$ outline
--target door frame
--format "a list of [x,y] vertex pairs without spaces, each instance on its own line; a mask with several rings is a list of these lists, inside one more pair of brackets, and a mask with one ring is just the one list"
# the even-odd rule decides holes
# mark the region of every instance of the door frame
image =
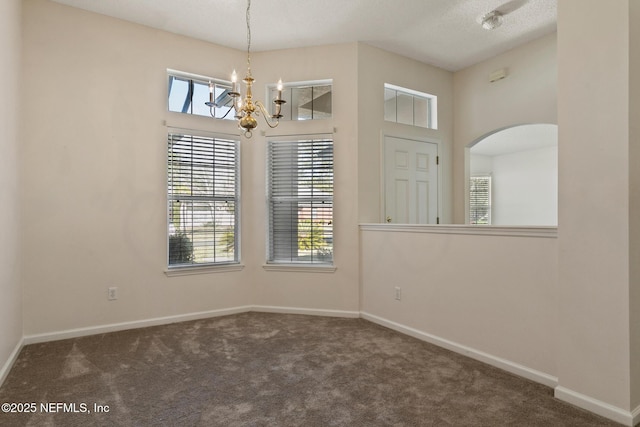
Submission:
[[[437,207],[436,212],[437,218],[441,218],[442,210],[442,167],[443,163],[442,154],[442,145],[441,140],[434,138],[418,137],[405,134],[390,132],[386,132],[382,131],[380,136],[379,153],[380,162],[379,167],[380,173],[379,192],[380,196],[379,215],[379,222],[385,225],[386,221],[385,216],[386,202],[385,179],[385,139],[388,137],[423,143],[429,143],[436,144],[437,148],[437,155],[439,159],[437,170]],[[425,225],[435,225],[433,224],[422,224]]]

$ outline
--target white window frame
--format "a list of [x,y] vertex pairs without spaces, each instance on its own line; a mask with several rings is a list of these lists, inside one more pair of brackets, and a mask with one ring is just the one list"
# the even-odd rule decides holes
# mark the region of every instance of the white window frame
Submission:
[[[491,225],[492,223],[491,213],[492,209],[492,178],[490,174],[484,174],[480,175],[474,175],[470,177],[469,184],[469,224],[478,225]],[[485,224],[484,222],[480,223],[472,221],[472,217],[476,208],[475,206],[473,192],[473,187],[472,180],[483,180],[487,181],[487,204],[485,208],[487,209],[487,221]],[[482,208],[482,206],[478,206],[478,208]]]
[[[288,91],[290,95],[293,88],[294,89],[312,88],[326,86],[330,86],[332,97],[333,95],[333,79],[326,79],[324,80],[318,80],[295,82],[288,82],[283,85],[284,92]],[[279,121],[291,121],[295,122],[321,120],[327,120],[333,118],[333,104],[331,107],[331,114],[327,117],[315,118],[312,111],[312,119],[292,119],[292,113],[293,103],[290,96],[282,106],[282,113],[283,117]],[[266,98],[272,115],[274,112],[274,102],[277,86],[276,84],[270,84],[266,86]]]
[[[281,137],[270,137],[267,142],[267,260],[264,267],[268,270],[284,270],[288,269],[310,271],[334,271],[334,249],[335,245],[334,230],[334,220],[333,189],[335,169],[333,151],[334,139],[332,134],[316,134]],[[287,171],[285,165],[279,170],[274,170],[274,162],[286,161],[286,147],[293,147],[298,143],[303,144],[304,148],[313,151],[313,144],[329,144],[331,150],[330,191],[322,190],[323,186],[317,187],[313,185],[305,189],[303,196],[285,194],[281,189],[285,188],[283,183],[287,183],[287,173],[301,170],[298,163],[296,167]],[[314,231],[314,209],[320,209],[320,214],[321,219],[316,221],[321,228],[317,235],[312,232],[309,238],[311,244],[309,258],[299,252],[300,237],[297,227],[300,223],[300,214],[304,215],[297,203],[310,204],[309,208],[310,221],[309,229]],[[283,203],[292,203],[296,210],[295,225],[276,236],[274,222],[287,223],[286,214],[282,215],[276,207]],[[321,163],[314,163],[308,171],[318,168],[327,167]],[[326,213],[326,204],[330,204],[331,217],[327,218]],[[284,186],[274,187],[274,176]],[[323,249],[330,250],[330,256],[321,253]],[[300,175],[296,173],[296,177],[291,180],[297,180]],[[280,254],[289,252],[289,257]],[[280,152],[273,152],[277,147]],[[329,229],[331,234],[326,234]],[[293,224],[293,218],[289,218]]]
[[[183,114],[191,116],[213,118],[219,120],[235,120],[235,111],[231,102],[231,98],[227,99],[228,103],[225,105],[229,107],[228,111],[226,108],[219,113],[215,107],[206,114],[196,114],[198,113],[171,110],[170,103],[170,98],[171,92],[170,87],[172,77],[177,79],[190,81],[207,86],[212,85],[216,88],[221,87],[231,89],[232,83],[229,81],[201,75],[171,69],[167,69],[167,111],[172,113]],[[190,102],[191,106],[189,110],[193,110],[193,101],[191,98]],[[200,108],[208,109],[209,107],[200,106]],[[211,114],[213,111],[213,117]]]
[[[413,126],[436,130],[438,129],[438,117],[437,96],[423,92],[418,91],[387,83],[384,83],[384,93],[387,90],[391,90],[396,92],[395,98],[397,103],[398,94],[408,95],[413,98],[412,112],[413,118],[413,124],[408,124]],[[426,100],[428,106],[427,109],[427,126],[415,125],[415,98]],[[384,101],[385,117],[385,121],[388,121],[396,123],[402,123],[397,121],[397,104],[396,107],[396,116],[395,120],[388,120],[386,112],[386,100]]]
[[[241,211],[240,152],[240,142],[237,135],[226,135],[190,129],[173,128],[169,127],[167,133],[167,243],[166,274],[170,276],[188,274],[196,274],[214,271],[242,270],[240,245],[241,239],[240,215]],[[175,200],[183,200],[191,203],[203,202],[207,203],[232,201],[234,208],[232,213],[223,213],[228,221],[231,214],[233,219],[233,259],[214,260],[209,262],[189,262],[171,263],[170,256],[170,235],[176,235],[175,226],[172,220],[172,210],[176,209]],[[214,147],[211,152],[204,152],[213,156],[211,162],[204,165],[207,169],[211,167],[212,174],[216,178],[216,168],[228,168],[228,160],[215,160],[215,154],[229,154],[229,147],[233,146],[234,155],[232,159],[234,166],[233,176],[234,192],[231,197],[223,192],[216,194],[214,181],[212,192],[208,195],[198,194],[193,195],[193,187],[185,194],[174,192],[172,183],[177,181],[171,174],[173,170],[173,162],[171,141],[173,135],[188,135],[199,139],[201,143],[210,139],[214,145],[216,141],[224,141],[224,145],[218,153]],[[186,174],[193,183],[193,162],[187,162],[183,164],[192,170]],[[215,239],[214,244],[205,247],[214,251],[214,258],[217,244]],[[220,184],[225,185],[224,179],[228,179],[228,175],[223,174]],[[191,225],[193,227],[194,219],[193,211],[190,211]],[[215,233],[215,225],[211,232]],[[191,229],[191,236],[193,236],[193,228]],[[218,238],[214,233],[214,239]],[[215,217],[216,213],[211,214]]]

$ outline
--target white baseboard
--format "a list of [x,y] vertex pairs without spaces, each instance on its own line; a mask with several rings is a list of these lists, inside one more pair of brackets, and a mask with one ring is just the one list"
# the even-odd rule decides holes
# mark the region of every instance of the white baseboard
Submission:
[[429,343],[436,345],[471,358],[493,366],[552,388],[557,386],[558,382],[557,377],[527,367],[505,359],[480,351],[467,346],[426,333],[421,331],[365,312],[361,312],[361,317],[365,319]]
[[637,407],[633,412],[624,410],[615,406],[609,404],[561,386],[556,386],[554,392],[554,396],[558,399],[591,412],[602,416],[627,426],[632,427],[636,425],[640,420],[640,407]]
[[292,307],[270,306],[262,306],[258,305],[251,307],[251,311],[269,313],[292,314],[313,315],[318,316],[333,317],[356,318],[360,317],[360,311],[350,311],[334,310],[320,309],[298,308]]
[[636,425],[640,424],[640,406],[638,406],[632,411],[631,416],[632,414],[632,426],[636,426]]
[[240,306],[231,308],[192,313],[141,320],[66,330],[25,336],[23,340],[25,345],[30,344],[66,339],[119,331],[174,323],[222,316],[253,311],[258,312],[292,314],[299,314],[336,317],[346,317],[355,318],[360,317],[360,313],[356,311],[325,310],[315,309],[268,306]]
[[241,306],[232,308],[207,311],[155,318],[143,320],[126,322],[66,330],[48,333],[32,335],[28,335],[24,337],[24,345],[79,337],[112,332],[174,323],[222,316],[246,312],[251,311],[252,306]]
[[10,355],[6,362],[0,370],[0,385],[1,387],[10,371],[18,357],[19,354],[24,345],[24,338],[21,338]]
[[315,309],[275,306],[250,305],[171,316],[68,330],[23,336],[0,371],[0,385],[2,385],[24,345],[119,331],[222,316],[254,311],[259,312],[353,318],[361,318],[413,337],[436,345],[496,367],[517,375],[553,388],[555,397],[561,400],[628,426],[633,427],[640,422],[640,405],[632,411],[627,411],[590,397],[560,386],[556,377],[472,348],[365,312]]

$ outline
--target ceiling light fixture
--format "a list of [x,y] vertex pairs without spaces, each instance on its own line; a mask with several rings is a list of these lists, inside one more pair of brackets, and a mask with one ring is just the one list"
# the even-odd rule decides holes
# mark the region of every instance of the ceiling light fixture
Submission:
[[481,20],[481,24],[484,29],[488,30],[492,30],[502,25],[503,19],[503,14],[496,10],[494,10],[482,16]]
[[[244,130],[244,134],[246,138],[251,138],[253,129],[257,127],[257,121],[255,117],[262,113],[264,119],[269,127],[274,128],[278,126],[279,120],[282,116],[281,111],[281,106],[287,102],[282,99],[283,82],[280,79],[277,84],[277,96],[274,100],[275,108],[275,114],[270,115],[262,102],[258,100],[254,101],[252,97],[252,87],[254,80],[251,74],[251,59],[250,55],[251,41],[250,12],[251,0],[247,0],[246,20],[247,32],[247,71],[244,79],[246,90],[244,99],[242,99],[235,69],[231,76],[232,85],[231,90],[228,94],[233,100],[233,105],[235,112],[235,117],[238,121],[239,128]],[[213,86],[210,82],[210,97],[209,102],[205,103],[211,109],[216,106],[213,100]]]

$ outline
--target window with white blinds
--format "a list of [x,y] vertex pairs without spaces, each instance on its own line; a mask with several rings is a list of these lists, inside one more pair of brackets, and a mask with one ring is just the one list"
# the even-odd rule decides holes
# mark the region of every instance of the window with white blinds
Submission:
[[329,137],[324,138],[289,141],[270,140],[268,144],[268,195],[269,217],[268,263],[300,263],[333,264],[333,140]]
[[239,262],[239,203],[239,141],[217,138],[175,131],[168,134],[168,267],[195,266]]
[[470,224],[491,224],[491,176],[475,176],[470,178]]

